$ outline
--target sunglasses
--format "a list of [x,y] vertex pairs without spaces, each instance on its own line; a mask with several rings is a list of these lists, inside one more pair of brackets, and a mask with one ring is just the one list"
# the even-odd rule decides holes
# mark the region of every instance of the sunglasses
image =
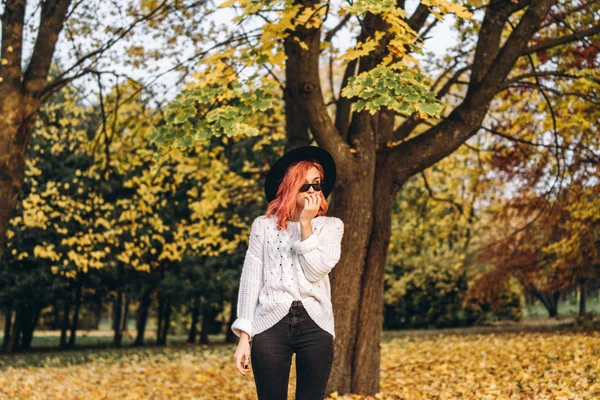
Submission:
[[322,189],[321,185],[325,182],[318,182],[316,183],[311,183],[305,184],[302,186],[301,186],[299,191],[301,192],[305,192],[309,190],[310,186],[312,186],[315,191],[321,191]]

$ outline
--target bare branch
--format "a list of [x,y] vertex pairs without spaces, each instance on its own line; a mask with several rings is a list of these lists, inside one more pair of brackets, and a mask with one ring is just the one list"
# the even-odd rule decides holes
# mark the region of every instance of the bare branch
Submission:
[[425,187],[428,192],[430,197],[434,200],[442,202],[446,202],[452,205],[458,212],[462,217],[463,213],[463,207],[459,204],[453,200],[448,198],[443,198],[437,197],[434,193],[427,180],[425,173],[422,170],[420,174],[423,180]]
[[569,43],[580,40],[587,37],[597,35],[600,31],[600,23],[589,28],[569,35],[565,35],[557,38],[543,40],[534,45],[530,46],[523,50],[521,55],[525,55],[535,53],[544,50],[552,48]]
[[125,29],[122,29],[118,35],[109,40],[97,49],[81,57],[71,66],[64,71],[54,79],[58,80],[62,79],[89,59],[101,55],[125,37],[136,27],[140,24],[153,18],[165,12],[169,9],[164,7],[169,0],[163,0],[163,2],[157,6],[157,8],[137,19],[129,26]]
[[534,77],[557,77],[570,78],[575,79],[580,78],[579,76],[570,74],[563,71],[537,71],[535,72],[527,73],[516,76],[506,81],[504,84],[509,85],[513,83],[521,81],[524,79]]
[[343,28],[350,19],[352,16],[352,14],[348,13],[337,25],[325,34],[324,42],[330,42],[340,29]]

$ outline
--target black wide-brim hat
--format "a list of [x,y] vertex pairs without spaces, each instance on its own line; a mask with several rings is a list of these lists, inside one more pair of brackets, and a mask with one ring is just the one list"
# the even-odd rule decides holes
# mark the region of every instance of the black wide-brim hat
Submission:
[[275,199],[280,184],[283,179],[288,168],[296,162],[306,160],[314,161],[318,163],[323,167],[324,173],[322,188],[323,194],[326,199],[331,192],[336,181],[336,166],[333,158],[330,153],[320,147],[312,146],[302,146],[289,151],[277,160],[271,167],[266,177],[264,187],[266,197],[268,203]]

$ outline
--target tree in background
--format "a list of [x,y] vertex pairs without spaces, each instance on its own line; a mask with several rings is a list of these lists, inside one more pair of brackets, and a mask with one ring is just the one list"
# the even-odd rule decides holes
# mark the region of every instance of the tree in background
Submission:
[[[154,82],[170,71],[177,71],[179,80],[184,79],[203,52],[194,53],[182,59],[177,56],[188,46],[197,46],[204,38],[220,34],[211,31],[211,27],[199,23],[205,15],[204,1],[167,0],[163,1],[135,1],[112,3],[93,0],[86,1],[52,0],[44,1],[8,0],[0,3],[2,38],[0,48],[0,258],[3,253],[6,241],[6,230],[25,178],[26,154],[40,108],[52,94],[69,84],[78,83],[85,78],[97,83],[100,94],[108,79],[137,81],[135,75],[122,72],[136,70],[145,72],[148,79],[142,82],[139,89],[148,97],[155,97],[157,91],[167,90],[167,86],[157,86]],[[170,70],[164,71],[157,68],[157,60],[164,57],[176,60]],[[153,48],[139,45],[141,38],[154,36]],[[62,64],[60,73],[50,77],[49,72],[53,62]],[[61,42],[65,51],[57,58]],[[32,47],[31,54],[26,51]]]

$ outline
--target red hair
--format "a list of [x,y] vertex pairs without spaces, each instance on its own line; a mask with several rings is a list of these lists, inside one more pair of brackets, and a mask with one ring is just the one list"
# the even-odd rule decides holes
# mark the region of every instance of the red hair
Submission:
[[[285,229],[287,222],[294,214],[296,207],[296,197],[300,188],[305,182],[305,178],[308,171],[311,167],[317,168],[321,181],[324,182],[324,172],[323,168],[318,162],[304,160],[293,164],[288,168],[282,181],[279,186],[276,196],[269,204],[267,209],[266,216],[275,215],[278,219],[278,225],[279,229]],[[329,208],[322,191],[316,192],[321,198],[321,204],[317,216],[324,215]]]

